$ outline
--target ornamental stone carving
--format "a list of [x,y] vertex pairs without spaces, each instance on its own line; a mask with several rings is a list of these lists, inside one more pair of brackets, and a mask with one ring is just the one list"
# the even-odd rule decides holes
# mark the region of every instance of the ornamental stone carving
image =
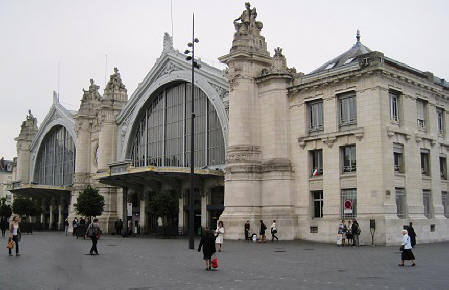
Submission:
[[166,32],[165,34],[164,32],[163,45],[163,52],[172,51],[174,50],[173,45],[173,37],[171,36]]
[[234,38],[231,50],[231,53],[237,51],[242,51],[255,52],[266,55],[269,55],[264,37],[260,35],[260,32],[263,27],[263,23],[259,21],[256,21],[257,15],[256,8],[252,8],[248,1],[245,5],[245,9],[242,13],[241,16],[234,20],[233,24],[236,31],[234,34]]
[[256,9],[255,7],[251,9],[251,5],[248,1],[245,4],[246,9],[242,12],[241,16],[234,20],[234,26],[236,31],[236,35],[240,35],[249,34],[259,35],[261,30],[263,27],[263,23],[259,21],[256,21],[257,14]]
[[121,76],[118,69],[114,66],[114,73],[111,75],[109,80],[105,88],[104,93],[104,97],[105,99],[109,99],[121,101],[126,101],[127,99],[127,91],[125,86],[122,81]]

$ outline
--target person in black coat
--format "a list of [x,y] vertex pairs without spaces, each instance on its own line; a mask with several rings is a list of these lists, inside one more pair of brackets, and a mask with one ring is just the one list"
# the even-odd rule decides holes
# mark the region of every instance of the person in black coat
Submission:
[[261,238],[260,242],[263,243],[265,243],[265,232],[267,228],[263,221],[264,220],[260,220],[260,230],[259,235],[260,233]]
[[245,240],[249,240],[251,238],[249,237],[250,225],[249,220],[247,220],[244,226]]
[[208,228],[206,227],[203,232],[198,249],[198,252],[200,252],[202,247],[203,253],[203,258],[205,261],[206,265],[206,269],[207,271],[211,270],[211,259],[212,255],[216,252],[215,243],[215,239],[214,235],[210,232]]
[[409,238],[410,236],[411,244],[412,248],[415,248],[416,242],[416,234],[413,227],[412,226],[412,222],[410,222],[410,223],[407,230],[408,232]]

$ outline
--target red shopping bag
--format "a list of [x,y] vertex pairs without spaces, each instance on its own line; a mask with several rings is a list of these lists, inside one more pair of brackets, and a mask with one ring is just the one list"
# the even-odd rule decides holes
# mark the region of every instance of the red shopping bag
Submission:
[[214,256],[211,261],[211,265],[213,268],[217,268],[218,266],[218,261],[216,256]]

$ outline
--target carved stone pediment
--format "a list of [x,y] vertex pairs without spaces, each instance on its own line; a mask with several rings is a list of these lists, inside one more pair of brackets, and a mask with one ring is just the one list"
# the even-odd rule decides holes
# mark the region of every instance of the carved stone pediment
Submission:
[[183,69],[179,67],[172,61],[168,61],[159,71],[156,78],[154,79],[157,79],[167,74],[169,74],[173,72],[174,71],[182,70]]

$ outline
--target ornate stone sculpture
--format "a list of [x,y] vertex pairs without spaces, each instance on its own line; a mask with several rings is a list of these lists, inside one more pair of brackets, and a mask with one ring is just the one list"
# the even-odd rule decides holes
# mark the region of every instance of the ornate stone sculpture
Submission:
[[[242,13],[240,17],[234,20],[234,26],[236,30],[236,34],[254,34],[259,35],[260,31],[263,27],[263,23],[255,20],[257,16],[256,8],[251,8],[250,2],[246,2],[245,4],[246,8]],[[240,21],[242,22],[237,22]]]
[[166,32],[165,34],[164,32],[163,45],[163,52],[173,50],[173,37],[171,36]]

